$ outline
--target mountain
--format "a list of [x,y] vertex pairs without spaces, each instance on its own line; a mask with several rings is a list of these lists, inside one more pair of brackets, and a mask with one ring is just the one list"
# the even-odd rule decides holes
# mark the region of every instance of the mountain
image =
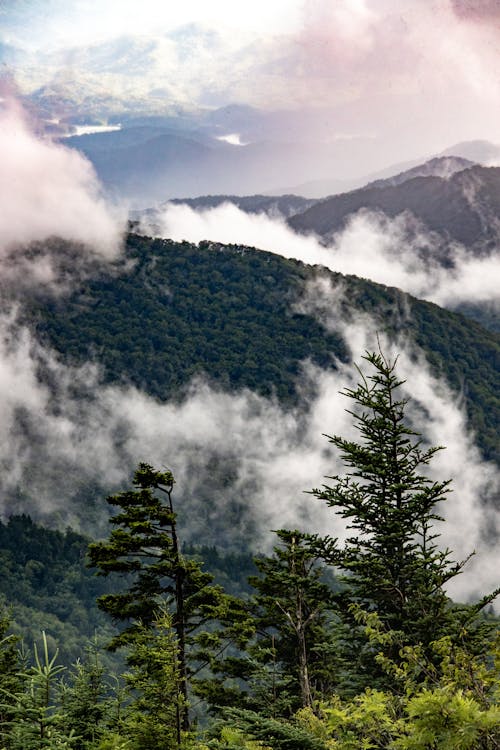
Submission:
[[[184,204],[195,210],[204,210],[214,208],[224,204],[231,204],[243,211],[250,214],[265,214],[271,217],[289,218],[303,212],[316,203],[316,201],[295,195],[281,195],[276,197],[263,195],[244,196],[224,195],[208,195],[194,198],[184,198],[172,199],[169,203],[180,205]],[[145,211],[131,213],[131,219],[138,219],[142,216],[153,215],[162,209],[161,205],[156,209],[149,209]]]
[[128,382],[160,400],[173,399],[187,387],[194,375],[205,374],[211,382],[232,390],[247,388],[266,396],[274,394],[285,404],[297,403],[300,393],[301,362],[308,359],[323,368],[336,368],[335,360],[346,361],[347,351],[339,322],[338,332],[325,330],[313,315],[293,311],[306,283],[320,276],[332,280],[335,287],[342,281],[351,314],[369,314],[379,327],[395,337],[404,333],[424,351],[433,368],[445,377],[452,388],[464,393],[471,426],[480,426],[477,433],[484,454],[500,461],[500,443],[496,428],[500,419],[497,390],[500,338],[468,319],[412,297],[400,291],[354,277],[347,277],[254,249],[208,242],[198,245],[153,239],[131,234],[128,239],[126,261],[119,269],[110,269],[82,283],[69,294],[25,300],[27,318],[35,328],[37,337],[60,353],[64,361],[82,363],[94,360],[102,367],[107,382]]
[[450,155],[446,156],[435,157],[423,163],[411,168],[390,176],[377,179],[369,182],[367,186],[374,187],[397,186],[417,177],[423,177],[432,176],[447,179],[456,173],[468,168],[475,166],[475,162],[464,158]]
[[350,217],[361,210],[378,211],[392,218],[404,212],[410,212],[429,231],[437,233],[444,243],[441,251],[446,262],[446,244],[455,240],[478,254],[496,248],[499,235],[498,216],[500,212],[500,168],[486,168],[478,165],[453,173],[449,178],[434,176],[420,176],[395,184],[372,184],[360,189],[329,198],[316,204],[304,212],[291,218],[288,222],[293,229],[304,233],[313,232],[326,240],[345,227]]
[[294,181],[305,171],[312,175],[334,169],[338,157],[337,148],[322,144],[262,141],[243,144],[225,141],[203,130],[176,131],[159,126],[127,127],[117,131],[65,138],[63,144],[80,151],[92,162],[102,183],[110,193],[126,198],[137,208],[180,196],[192,197],[210,194],[249,195],[266,192],[274,187],[278,174],[280,180]]
[[[193,198],[171,198],[170,203],[187,205],[195,210],[202,210],[219,206],[225,203],[231,203],[246,213],[264,213],[272,217],[290,218],[305,211],[320,202],[320,199],[307,198],[294,194],[246,195],[211,195],[199,195]],[[418,176],[436,176],[446,179],[455,173],[474,165],[471,161],[456,157],[436,157],[436,158],[400,173],[368,183],[367,187],[397,186]],[[95,152],[99,147],[105,152],[107,139],[111,136],[116,143],[121,143],[125,146],[139,143],[160,132],[161,128],[143,127],[130,128],[115,135],[101,134],[99,139],[92,136],[83,136],[68,140],[76,145],[82,144],[83,150],[90,141]],[[131,212],[131,219],[138,219],[142,215],[153,214],[162,208],[161,203],[157,208]]]
[[407,162],[391,165],[377,172],[364,175],[349,179],[324,179],[311,181],[278,191],[273,191],[273,194],[288,192],[301,195],[311,199],[319,199],[359,189],[368,185],[399,184],[417,176],[435,176],[448,177],[455,172],[473,165],[478,161],[451,155],[435,156],[427,161],[416,159]]

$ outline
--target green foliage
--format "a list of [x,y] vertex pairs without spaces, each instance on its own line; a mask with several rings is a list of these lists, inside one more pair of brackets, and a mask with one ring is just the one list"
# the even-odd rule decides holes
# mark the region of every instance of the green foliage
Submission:
[[[471,656],[465,650],[456,648],[448,637],[431,645],[440,661],[439,668],[434,660],[427,659],[419,647],[407,647],[397,664],[382,655],[384,667],[399,684],[397,692],[368,689],[350,701],[342,701],[336,696],[321,704],[319,717],[309,709],[298,711],[297,718],[303,728],[325,743],[330,750],[357,750],[361,748],[381,750],[492,750],[500,745],[500,714],[498,704],[499,681],[498,662],[498,644],[484,644],[484,651],[480,658]],[[370,615],[368,628],[373,641],[379,642],[395,636],[382,633],[379,622]],[[425,682],[414,680],[417,668],[425,675]]]
[[[5,523],[0,522],[0,602],[4,600],[11,613],[9,617],[13,633],[29,644],[39,640],[41,630],[45,630],[51,649],[58,645],[60,662],[68,668],[82,657],[82,644],[96,636],[102,644],[116,635],[116,630],[97,606],[96,598],[117,588],[111,578],[98,577],[87,567],[88,538],[69,529],[62,532],[37,524],[28,515],[10,516]],[[256,571],[251,552],[225,552],[213,547],[196,547],[191,545],[183,547],[184,557],[201,562],[227,592],[236,596],[246,595],[250,590],[246,578]],[[123,666],[118,655],[107,652],[101,655],[104,667],[111,671],[119,671]]]
[[23,675],[24,688],[9,696],[13,709],[13,715],[8,725],[6,744],[7,750],[41,750],[45,748],[68,750],[75,747],[76,738],[72,729],[65,731],[63,715],[60,710],[59,703],[60,677],[65,667],[57,664],[58,651],[50,657],[46,635],[42,633],[43,649],[41,656],[35,643],[34,648],[34,664]]
[[254,563],[260,575],[250,577],[249,582],[256,592],[246,603],[249,621],[240,623],[239,633],[244,637],[233,639],[243,652],[230,651],[211,661],[211,670],[217,677],[210,677],[200,682],[196,689],[216,712],[223,706],[237,706],[254,710],[273,717],[290,715],[302,705],[311,705],[322,691],[333,689],[337,676],[336,640],[338,627],[332,614],[333,602],[332,587],[323,581],[324,567],[319,563],[325,552],[325,542],[312,535],[296,531],[278,530],[278,542],[271,557],[256,557]]
[[96,597],[105,593],[109,588],[107,581],[95,577],[86,565],[86,555],[89,539],[69,529],[64,532],[46,528],[34,522],[28,515],[10,516],[6,523],[0,522],[0,593],[12,608],[12,629],[29,644],[39,639],[40,630],[45,630],[49,639],[54,638],[60,646],[60,661],[68,667],[82,654],[82,642],[93,637],[96,630],[104,634],[111,633],[110,627],[96,605]]
[[269,746],[274,750],[328,750],[322,740],[306,729],[296,720],[287,721],[264,716],[253,711],[241,709],[227,709],[224,713],[225,718],[229,725],[250,736],[255,740]]
[[[378,328],[392,338],[403,336],[416,343],[426,354],[434,372],[445,379],[455,391],[462,394],[469,419],[485,456],[500,461],[498,430],[500,403],[497,385],[500,350],[500,337],[467,319],[393,289],[352,277],[346,277],[250,248],[209,243],[192,244],[153,239],[132,234],[127,237],[126,260],[116,268],[96,270],[75,289],[59,298],[38,296],[23,300],[28,323],[35,326],[38,336],[61,353],[66,360],[79,362],[98,361],[110,382],[130,382],[161,400],[176,397],[195,375],[203,374],[221,387],[233,389],[246,387],[265,395],[275,393],[284,403],[296,397],[296,388],[301,362],[309,359],[323,368],[334,367],[335,358],[345,361],[348,353],[340,335],[326,331],[313,316],[295,312],[293,306],[303,293],[304,284],[321,274],[331,279],[335,288],[341,279],[345,293],[340,305],[346,314],[356,312],[369,313]],[[66,251],[58,246],[54,262],[60,263]]]
[[435,747],[441,750],[487,750],[499,747],[500,741],[500,709],[495,705],[484,710],[472,696],[464,695],[461,689],[453,692],[443,687],[432,690],[425,689],[410,699],[406,707],[407,719],[404,723],[403,736],[396,739],[393,744],[394,750],[425,750],[431,747]]
[[[348,598],[359,603],[363,609],[374,609],[386,630],[399,633],[400,645],[421,643],[425,647],[453,628],[454,612],[450,606],[443,586],[459,573],[464,563],[451,562],[449,552],[438,549],[434,524],[442,520],[435,510],[436,504],[444,499],[448,490],[449,481],[437,482],[430,479],[423,471],[440,448],[425,448],[418,434],[405,423],[406,400],[398,398],[398,390],[402,384],[395,374],[396,363],[387,361],[382,354],[368,353],[364,358],[372,366],[372,374],[367,377],[359,370],[360,382],[356,388],[346,390],[344,394],[354,402],[353,420],[360,436],[359,442],[333,436],[328,439],[338,450],[348,470],[346,475],[330,477],[334,484],[312,491],[348,522],[348,528],[355,531],[355,535],[349,536],[342,547],[331,552],[330,561],[348,574],[345,579],[349,587]],[[368,673],[370,681],[374,677],[373,664]],[[482,602],[482,607],[495,596],[496,592]]]
[[80,363],[97,356],[110,382],[126,380],[161,400],[174,397],[196,375],[203,374],[225,387],[236,388],[247,387],[265,395],[277,394],[283,400],[293,398],[301,361],[309,359],[324,367],[333,367],[332,352],[344,359],[347,351],[339,335],[325,332],[320,323],[310,316],[292,312],[291,307],[299,295],[302,282],[307,273],[304,267],[268,253],[211,243],[201,243],[199,248],[191,244],[149,238],[131,234],[127,241],[127,266],[90,279],[64,299],[32,300],[31,316],[36,316],[38,334],[67,357]]
[[74,747],[78,750],[83,750],[89,745],[94,745],[104,732],[110,709],[109,687],[104,680],[104,670],[96,644],[88,647],[83,661],[78,661],[74,664],[70,674],[68,684],[63,684],[61,694],[61,703],[63,716],[62,723],[68,733],[73,731],[76,737]]
[[15,716],[12,699],[22,688],[22,677],[19,673],[21,665],[18,650],[18,637],[9,632],[11,625],[10,615],[3,608],[0,614],[0,747],[5,743],[7,729]]
[[[249,579],[256,591],[252,602],[258,637],[251,654],[264,666],[267,662],[270,673],[267,682],[272,684],[272,692],[264,698],[266,710],[282,716],[287,701],[290,712],[301,706],[312,706],[320,693],[334,689],[338,664],[334,655],[337,632],[332,611],[334,607],[333,590],[323,581],[324,567],[320,563],[333,544],[330,540],[320,541],[316,536],[297,531],[280,530],[276,532],[279,542],[275,547],[273,556],[256,558],[255,562],[260,574]],[[271,662],[267,654],[273,655]]]
[[[249,626],[246,610],[235,598],[225,595],[222,589],[212,584],[213,576],[203,571],[199,562],[192,558],[187,558],[181,553],[172,501],[174,478],[170,472],[157,472],[149,464],[141,463],[134,475],[134,489],[110,497],[106,500],[120,511],[109,520],[115,526],[108,541],[91,544],[88,551],[91,562],[104,575],[119,573],[129,575],[128,588],[120,592],[106,595],[98,599],[98,606],[116,621],[129,623],[110,643],[112,649],[127,645],[135,648],[144,636],[144,628],[150,628],[157,621],[158,611],[169,610],[172,615],[172,624],[177,638],[180,691],[183,699],[179,704],[180,727],[185,731],[189,728],[188,709],[188,681],[194,682],[196,675],[206,666],[210,665],[213,653],[222,653],[234,640],[245,639]],[[224,623],[225,627],[216,629],[214,622]]]
[[164,611],[157,613],[151,627],[139,627],[136,631],[134,640],[129,651],[128,662],[130,669],[124,676],[132,699],[127,709],[122,728],[122,733],[131,740],[131,747],[140,750],[156,750],[160,747],[180,747],[182,743],[180,728],[182,715],[185,709],[179,666],[178,643],[173,629],[171,616]]
[[194,750],[272,750],[260,742],[248,737],[240,730],[232,726],[222,726],[219,731],[217,737],[212,739],[206,743],[200,743],[195,746]]

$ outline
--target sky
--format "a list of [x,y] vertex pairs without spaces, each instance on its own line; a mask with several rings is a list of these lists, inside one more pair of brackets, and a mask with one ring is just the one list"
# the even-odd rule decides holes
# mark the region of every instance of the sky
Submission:
[[311,138],[371,138],[387,155],[386,162],[437,152],[459,141],[477,139],[500,140],[500,4],[494,0],[274,0],[270,2],[237,3],[226,0],[173,2],[120,0],[5,0],[0,3],[0,40],[23,51],[14,55],[9,48],[3,47],[4,67],[26,94],[52,82],[64,83],[74,96],[127,98],[142,97],[166,106],[215,107],[234,103],[247,104],[266,110],[289,110],[315,113],[303,123]]

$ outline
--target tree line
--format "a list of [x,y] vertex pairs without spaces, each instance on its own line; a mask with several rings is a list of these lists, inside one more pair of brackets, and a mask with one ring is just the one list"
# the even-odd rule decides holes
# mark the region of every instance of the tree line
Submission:
[[499,674],[500,656],[497,620],[486,612],[500,589],[467,606],[452,603],[444,588],[467,565],[439,547],[436,524],[442,520],[436,506],[447,498],[451,482],[430,480],[425,469],[440,448],[427,446],[405,419],[406,400],[399,395],[402,384],[393,363],[377,352],[366,354],[369,375],[359,368],[359,385],[345,391],[359,440],[333,435],[328,438],[343,459],[347,471],[310,492],[347,522],[348,535],[344,541],[295,529],[277,529],[274,554],[256,558],[257,575],[251,576],[252,595],[243,598],[226,593],[197,559],[184,553],[178,533],[172,473],[141,462],[135,473],[132,488],[106,498],[113,510],[109,539],[89,545],[89,564],[117,585],[98,599],[98,607],[121,626],[107,647],[124,652],[127,666],[114,682],[105,675],[97,650],[91,648],[65,677],[45,641],[28,665],[3,617],[0,650],[0,746],[10,750],[50,747],[114,750],[273,748],[322,750],[363,748],[432,750],[500,748]]

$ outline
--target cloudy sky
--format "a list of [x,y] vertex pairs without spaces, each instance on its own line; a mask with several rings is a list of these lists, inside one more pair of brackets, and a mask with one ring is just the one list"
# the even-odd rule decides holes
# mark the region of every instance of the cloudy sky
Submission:
[[26,93],[52,82],[64,83],[74,94],[80,89],[86,96],[143,97],[170,105],[218,107],[234,102],[267,109],[296,110],[312,114],[303,124],[313,139],[369,139],[387,150],[387,160],[418,157],[436,153],[459,141],[477,139],[500,140],[500,3],[496,0],[282,0],[236,3],[229,0],[166,2],[155,0],[6,0],[0,3],[0,35],[4,69]]

